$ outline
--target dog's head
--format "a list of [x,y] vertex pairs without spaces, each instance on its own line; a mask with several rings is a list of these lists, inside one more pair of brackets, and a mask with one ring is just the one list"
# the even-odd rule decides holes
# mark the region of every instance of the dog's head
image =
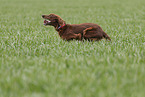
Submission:
[[45,19],[44,22],[45,27],[47,25],[48,25],[56,27],[63,26],[65,23],[66,22],[57,15],[53,14],[48,14],[50,15],[42,15],[42,18]]

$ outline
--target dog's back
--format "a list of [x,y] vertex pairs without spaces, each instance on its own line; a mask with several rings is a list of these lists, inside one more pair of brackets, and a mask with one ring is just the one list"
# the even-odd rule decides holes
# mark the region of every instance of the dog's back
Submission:
[[67,24],[67,28],[70,30],[73,30],[73,33],[79,34],[77,33],[83,33],[83,31],[87,28],[91,27],[96,28],[101,31],[103,31],[101,27],[97,24],[91,23],[84,23],[80,24]]

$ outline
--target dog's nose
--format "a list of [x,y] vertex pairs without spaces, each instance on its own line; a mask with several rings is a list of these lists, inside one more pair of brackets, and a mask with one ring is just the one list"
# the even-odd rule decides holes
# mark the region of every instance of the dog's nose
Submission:
[[44,16],[46,15],[42,15],[42,18],[46,17]]

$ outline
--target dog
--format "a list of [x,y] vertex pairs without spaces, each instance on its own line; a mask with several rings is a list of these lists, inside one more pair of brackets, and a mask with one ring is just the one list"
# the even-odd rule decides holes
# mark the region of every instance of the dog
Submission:
[[47,15],[42,15],[42,17],[44,20],[44,25],[46,26],[48,25],[53,26],[58,33],[61,38],[68,41],[71,40],[75,39],[76,40],[85,40],[94,41],[98,41],[104,38],[107,40],[110,40],[111,42],[111,39],[102,29],[98,24],[90,23],[74,24],[66,24],[66,22],[59,16],[55,14],[51,14]]

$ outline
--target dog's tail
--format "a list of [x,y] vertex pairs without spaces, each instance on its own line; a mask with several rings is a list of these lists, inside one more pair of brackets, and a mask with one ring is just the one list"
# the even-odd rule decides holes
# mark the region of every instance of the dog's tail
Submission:
[[104,31],[103,36],[107,41],[107,38],[110,42],[111,40],[111,39]]

